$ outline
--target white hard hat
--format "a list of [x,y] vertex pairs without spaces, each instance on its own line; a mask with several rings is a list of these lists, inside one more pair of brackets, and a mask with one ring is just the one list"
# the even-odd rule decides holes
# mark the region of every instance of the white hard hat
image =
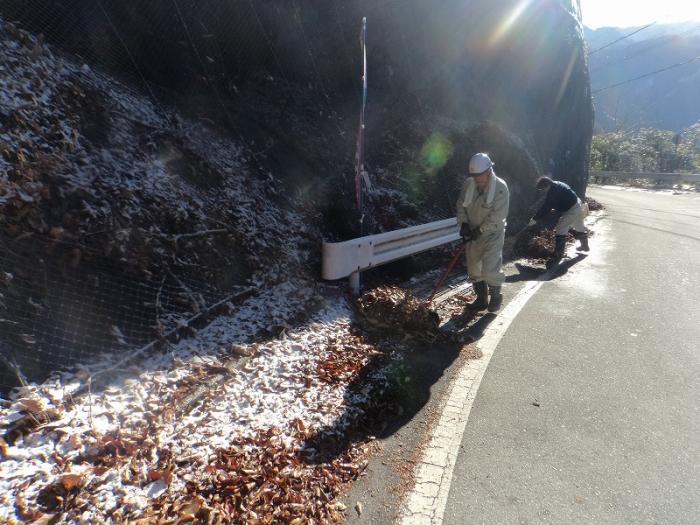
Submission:
[[486,153],[477,153],[470,158],[469,165],[469,175],[478,175],[483,173],[490,169],[494,164]]

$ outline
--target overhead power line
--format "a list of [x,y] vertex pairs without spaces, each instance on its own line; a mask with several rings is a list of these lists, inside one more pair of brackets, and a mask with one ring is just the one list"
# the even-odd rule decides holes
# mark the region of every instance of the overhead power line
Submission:
[[645,78],[652,76],[659,73],[663,72],[682,66],[686,65],[695,61],[700,60],[700,54],[688,60],[680,63],[679,63],[654,71],[645,74],[634,78],[630,79],[611,85],[598,89],[592,91],[591,94],[594,94],[639,80]]
[[680,33],[669,33],[662,35],[659,40],[650,45],[638,49],[633,53],[611,62],[605,63],[591,69],[591,73],[626,61],[636,57],[648,51],[663,47],[672,42],[677,38],[683,37],[689,34],[700,30],[700,25]]
[[589,52],[589,56],[609,47],[634,35],[647,28],[657,23],[653,22],[636,30],[615,40],[596,49]]

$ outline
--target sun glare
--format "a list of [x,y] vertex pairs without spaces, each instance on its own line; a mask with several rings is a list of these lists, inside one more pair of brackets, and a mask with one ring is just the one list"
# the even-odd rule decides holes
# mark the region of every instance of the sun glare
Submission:
[[612,2],[608,0],[581,0],[581,7],[584,24],[589,27],[596,28],[607,26],[616,27],[631,27],[656,22],[660,24],[686,22],[692,21],[700,22],[700,2],[696,0],[666,0],[662,2],[641,2],[637,0],[616,0]]
[[490,40],[490,44],[493,45],[497,44],[508,32],[532,2],[532,0],[522,0],[512,11],[507,18],[502,21],[495,30]]

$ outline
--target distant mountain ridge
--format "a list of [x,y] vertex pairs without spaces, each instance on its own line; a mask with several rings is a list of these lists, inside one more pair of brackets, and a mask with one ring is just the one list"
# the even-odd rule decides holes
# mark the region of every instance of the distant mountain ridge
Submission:
[[[595,126],[598,131],[652,127],[679,132],[700,120],[700,23],[689,22],[678,24],[654,24],[608,47],[605,46],[643,27],[585,29],[584,33],[589,49],[589,67],[596,115]],[[629,80],[649,74],[649,76],[627,83]],[[653,73],[664,68],[670,68],[664,72]],[[619,83],[625,83],[617,87],[610,87]],[[685,62],[689,63],[676,67],[672,67]]]
[[[697,30],[700,26],[700,22],[682,22],[684,23],[664,24],[654,24],[631,36],[626,40],[627,46],[631,43],[654,39],[662,36],[666,36],[672,34],[677,35],[689,30]],[[635,31],[643,28],[645,25],[625,27],[603,27],[595,29],[584,27],[584,36],[592,51],[620,37],[631,34]]]

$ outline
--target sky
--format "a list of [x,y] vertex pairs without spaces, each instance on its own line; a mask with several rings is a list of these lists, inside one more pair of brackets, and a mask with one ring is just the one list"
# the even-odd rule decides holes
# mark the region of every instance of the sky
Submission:
[[700,0],[581,0],[581,6],[584,25],[593,29],[606,26],[619,27],[629,27],[643,25],[653,22],[662,23],[672,23],[690,21],[700,22]]

